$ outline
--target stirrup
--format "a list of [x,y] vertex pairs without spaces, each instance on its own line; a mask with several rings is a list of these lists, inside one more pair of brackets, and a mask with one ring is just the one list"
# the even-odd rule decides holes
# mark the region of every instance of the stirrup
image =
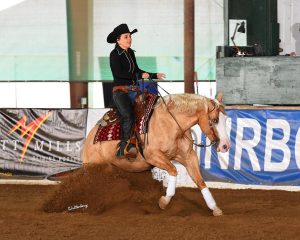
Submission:
[[124,149],[124,153],[125,157],[130,158],[136,158],[137,156],[137,150],[136,145],[132,143],[128,143],[126,146],[125,151]]

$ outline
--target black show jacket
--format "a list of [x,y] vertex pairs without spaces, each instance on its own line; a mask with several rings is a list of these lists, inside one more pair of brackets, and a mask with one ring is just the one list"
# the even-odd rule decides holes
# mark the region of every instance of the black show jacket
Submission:
[[[111,51],[110,56],[110,65],[114,81],[114,86],[123,85],[127,85],[127,86],[131,85],[136,84],[137,80],[138,80],[142,78],[142,74],[147,71],[145,71],[140,69],[139,68],[137,64],[134,52],[130,47],[127,51],[123,49],[117,44],[116,44],[115,48]],[[156,73],[152,73],[146,72],[150,74],[151,79],[157,79],[157,75]]]

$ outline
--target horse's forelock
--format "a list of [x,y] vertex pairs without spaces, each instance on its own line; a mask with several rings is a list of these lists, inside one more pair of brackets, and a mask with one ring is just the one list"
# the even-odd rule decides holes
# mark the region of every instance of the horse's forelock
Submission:
[[224,114],[227,115],[225,111],[225,105],[221,102],[220,102],[216,99],[212,99],[214,102],[215,103],[215,107]]
[[215,103],[217,108],[219,108],[220,104],[220,103],[217,99],[213,99],[213,100]]

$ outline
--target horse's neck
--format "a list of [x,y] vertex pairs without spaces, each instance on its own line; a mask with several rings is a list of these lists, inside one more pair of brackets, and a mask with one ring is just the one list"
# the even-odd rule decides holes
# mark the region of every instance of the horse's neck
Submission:
[[178,114],[173,114],[173,115],[181,129],[185,131],[189,129],[196,124],[197,124],[198,120],[197,122],[198,119],[196,115],[189,115],[185,113],[176,113]]
[[168,131],[170,131],[170,127],[178,129],[180,131],[177,133],[181,134],[183,130],[184,132],[191,128],[193,126],[198,123],[198,119],[196,114],[194,115],[188,114],[188,113],[172,111],[172,110],[168,112],[164,109],[160,108],[156,110],[156,125],[157,123],[163,121],[165,126],[167,127]]

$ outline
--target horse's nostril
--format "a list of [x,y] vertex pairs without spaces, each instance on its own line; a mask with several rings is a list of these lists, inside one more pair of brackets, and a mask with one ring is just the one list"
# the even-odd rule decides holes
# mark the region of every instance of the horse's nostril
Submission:
[[223,146],[223,149],[227,149],[227,145],[225,143]]

